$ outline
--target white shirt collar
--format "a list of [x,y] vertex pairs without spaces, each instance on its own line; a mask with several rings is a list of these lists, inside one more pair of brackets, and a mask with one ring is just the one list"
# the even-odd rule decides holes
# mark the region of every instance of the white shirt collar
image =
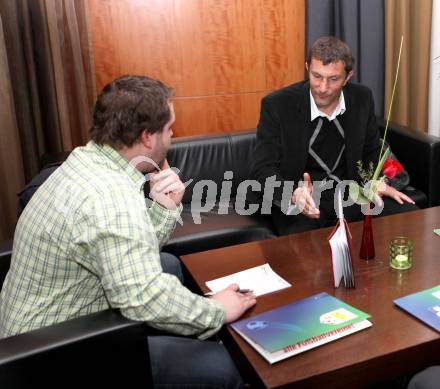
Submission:
[[311,121],[315,120],[316,118],[321,116],[326,118],[330,121],[334,120],[337,116],[342,114],[346,111],[345,100],[344,95],[342,90],[341,92],[339,102],[334,112],[330,116],[325,113],[320,111],[317,106],[310,90],[310,97],[311,117]]

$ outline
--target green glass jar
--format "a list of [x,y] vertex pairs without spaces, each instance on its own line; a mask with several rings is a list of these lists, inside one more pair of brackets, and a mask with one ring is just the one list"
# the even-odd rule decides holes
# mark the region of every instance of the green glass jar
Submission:
[[411,268],[412,264],[412,252],[413,250],[412,243],[407,237],[403,237],[399,236],[391,240],[390,245],[390,266],[395,269],[400,270],[405,270]]

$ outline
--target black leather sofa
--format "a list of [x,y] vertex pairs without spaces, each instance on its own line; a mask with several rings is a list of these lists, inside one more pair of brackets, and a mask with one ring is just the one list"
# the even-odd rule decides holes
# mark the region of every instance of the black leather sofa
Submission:
[[[183,200],[184,210],[182,216],[183,225],[178,225],[164,250],[179,255],[273,237],[276,233],[269,216],[240,214],[243,209],[243,205],[248,206],[252,201],[251,190],[239,184],[250,178],[249,174],[255,141],[255,131],[244,132],[183,138],[176,138],[169,153],[170,166],[177,167],[183,182],[194,179],[187,187]],[[387,139],[393,151],[410,175],[410,184],[403,191],[416,201],[419,207],[424,208],[440,204],[440,176],[436,170],[440,163],[440,139],[396,125],[389,125]],[[231,184],[231,197],[223,196],[227,201],[222,201],[222,189],[229,180]],[[201,187],[205,189],[201,210],[199,205]],[[212,193],[208,194],[206,179],[211,181]],[[385,123],[380,121],[380,130],[384,131]],[[225,177],[225,172],[232,172],[232,180],[230,174]]]
[[255,131],[242,132],[182,138],[175,139],[168,155],[169,166],[178,168],[180,177],[184,183],[193,180],[186,188],[183,200],[182,224],[178,223],[170,240],[163,250],[178,255],[202,251],[225,246],[270,238],[276,236],[270,217],[256,213],[249,215],[248,206],[252,203],[251,188],[247,186],[255,141]]
[[[256,133],[252,131],[180,138],[174,139],[168,155],[170,166],[178,169],[180,177],[187,186],[183,200],[182,224],[178,224],[170,240],[162,250],[178,255],[207,250],[225,246],[274,237],[276,233],[269,215],[247,214],[248,205],[256,203],[252,199],[252,189],[246,185],[245,181],[251,179],[249,174],[251,165]],[[413,131],[403,127],[391,124],[388,131],[387,140],[394,153],[410,175],[410,184],[403,191],[415,200],[417,205],[422,208],[440,205],[440,176],[436,170],[440,163],[440,138]],[[61,154],[42,169],[39,175],[32,180],[19,195],[19,209],[23,208],[37,188],[62,162],[68,154]],[[383,133],[385,122],[378,122]]]

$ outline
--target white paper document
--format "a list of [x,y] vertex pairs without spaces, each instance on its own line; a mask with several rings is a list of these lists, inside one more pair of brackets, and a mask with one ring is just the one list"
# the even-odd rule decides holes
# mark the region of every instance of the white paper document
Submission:
[[338,191],[338,207],[337,211],[339,220],[328,240],[330,247],[331,258],[334,278],[334,285],[337,289],[341,284],[345,287],[351,288],[355,286],[354,272],[352,258],[352,240],[351,235],[345,220],[344,219],[342,204],[342,196],[341,191]]
[[331,256],[333,267],[334,282],[335,288],[339,287],[341,284],[345,287],[355,287],[354,275],[349,239],[351,239],[344,220],[338,222],[339,224],[329,240],[329,242],[331,249]]
[[221,291],[231,284],[235,283],[239,285],[240,289],[251,289],[255,295],[259,296],[277,291],[291,286],[291,284],[289,283],[272,270],[269,264],[266,264],[252,268],[220,278],[206,282],[207,287],[214,293]]

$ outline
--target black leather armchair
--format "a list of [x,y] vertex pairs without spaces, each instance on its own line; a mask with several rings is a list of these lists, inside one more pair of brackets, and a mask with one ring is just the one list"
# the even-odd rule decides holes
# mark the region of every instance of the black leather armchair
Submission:
[[0,388],[40,388],[91,387],[93,382],[102,388],[148,387],[152,386],[146,326],[142,323],[134,322],[124,318],[117,312],[108,310],[68,321],[19,335],[0,340]]
[[[147,335],[154,331],[144,323],[132,321],[125,318],[116,310],[108,310],[88,315],[12,337],[0,339],[0,387],[5,389],[54,388],[76,387],[75,388],[91,387],[93,382],[101,388],[152,387],[151,373]],[[10,262],[10,244],[0,252],[0,291]]]

